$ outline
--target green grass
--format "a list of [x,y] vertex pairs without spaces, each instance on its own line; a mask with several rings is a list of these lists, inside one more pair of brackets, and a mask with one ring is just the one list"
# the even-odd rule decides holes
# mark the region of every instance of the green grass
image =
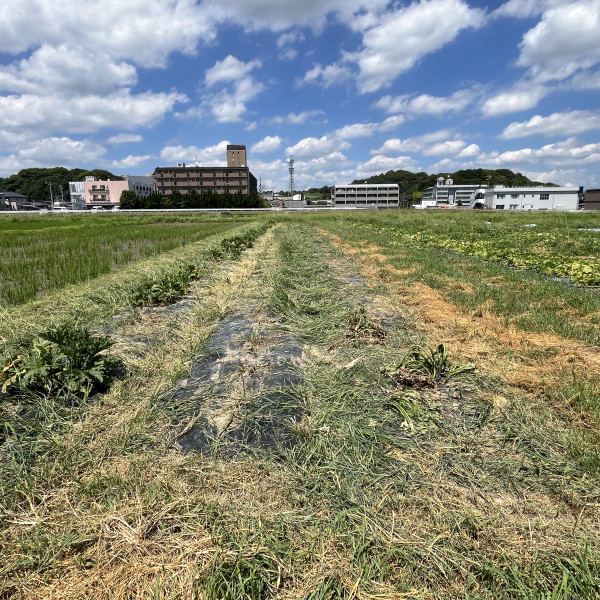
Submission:
[[[377,243],[391,259],[401,261],[396,248],[345,217],[284,217],[251,250],[200,275],[193,288],[197,305],[183,317],[171,318],[159,310],[135,313],[113,331],[118,339],[142,333],[154,339],[137,354],[122,346],[130,374],[104,395],[70,408],[42,399],[19,428],[8,429],[0,451],[0,543],[5,563],[0,568],[0,595],[30,598],[89,597],[320,599],[380,598],[514,600],[595,599],[600,585],[600,540],[596,514],[600,500],[600,457],[593,418],[597,386],[594,377],[568,376],[535,396],[507,384],[501,376],[466,370],[455,339],[429,340],[422,325],[383,284],[368,287],[355,283],[360,267],[318,234],[316,226],[332,229],[354,244]],[[205,411],[202,402],[170,405],[171,392],[186,375],[220,318],[238,313],[299,336],[305,346],[299,368],[305,381],[294,389],[293,403],[302,418],[288,425],[298,441],[292,448],[181,455],[176,436]],[[399,384],[393,375],[399,364],[416,371],[433,367],[439,382],[436,389]],[[238,394],[232,418],[260,410],[261,392]],[[424,277],[436,261],[412,257]],[[216,236],[217,245],[199,244],[203,252],[225,247]],[[179,263],[164,261],[165,273]],[[259,349],[259,333],[248,341]]]
[[96,217],[92,216],[60,216],[51,215],[43,217],[0,218],[0,252],[4,258],[0,264],[0,306],[21,304],[51,290],[62,288],[66,285],[90,280],[107,273],[119,266],[163,253],[226,231],[240,225],[234,222],[220,221],[205,217],[194,220],[183,218],[180,222],[157,217],[115,216]]

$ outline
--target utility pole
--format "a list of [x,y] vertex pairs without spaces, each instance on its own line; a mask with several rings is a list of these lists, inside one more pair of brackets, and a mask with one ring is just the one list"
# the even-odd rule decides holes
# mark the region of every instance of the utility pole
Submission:
[[293,155],[290,155],[288,159],[287,160],[289,167],[289,187],[290,199],[294,198],[293,197],[294,183],[294,160]]
[[46,182],[49,186],[50,190],[50,209],[54,208],[53,207],[53,201],[52,188],[52,184],[50,181],[46,181]]

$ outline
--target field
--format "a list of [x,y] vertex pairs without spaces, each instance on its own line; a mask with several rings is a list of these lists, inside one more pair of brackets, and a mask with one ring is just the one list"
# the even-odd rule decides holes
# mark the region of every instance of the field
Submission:
[[[600,372],[599,216],[592,214],[503,214],[482,212],[343,211],[294,214],[147,217],[119,215],[0,218],[3,275],[0,284],[0,424],[0,598],[297,599],[594,599],[600,588]],[[31,280],[30,291],[19,297],[18,290]]]

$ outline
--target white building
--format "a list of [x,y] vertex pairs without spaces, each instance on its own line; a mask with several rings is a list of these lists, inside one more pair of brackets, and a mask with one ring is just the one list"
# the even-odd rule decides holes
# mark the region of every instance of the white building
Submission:
[[[549,210],[574,211],[578,209],[579,199],[579,187],[549,187],[545,186],[515,187],[511,188],[499,185],[485,189],[483,196],[483,208],[498,210],[537,210],[544,211]],[[481,198],[476,200],[475,193],[470,205],[474,209],[476,201],[481,203]]]
[[435,186],[424,189],[422,198],[415,208],[447,208],[468,207],[470,203],[471,197],[476,190],[486,186],[470,184],[455,184],[451,178],[446,179],[439,177]]
[[365,207],[378,208],[399,207],[399,188],[398,184],[352,184],[350,185],[337,185],[332,188],[331,195],[332,205],[335,207]]

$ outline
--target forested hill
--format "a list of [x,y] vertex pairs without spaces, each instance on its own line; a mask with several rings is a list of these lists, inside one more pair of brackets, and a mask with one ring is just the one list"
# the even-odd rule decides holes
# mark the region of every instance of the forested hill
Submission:
[[61,167],[53,168],[34,168],[24,169],[6,178],[0,178],[0,191],[9,191],[26,195],[31,202],[48,202],[50,198],[50,186],[47,182],[51,183],[54,201],[61,199],[61,186],[64,199],[69,201],[69,189],[68,182],[73,181],[82,181],[87,176],[94,176],[101,180],[121,180],[122,178],[102,169],[88,170],[76,168],[71,170]]
[[403,170],[389,171],[366,179],[354,180],[352,184],[367,183],[397,183],[400,189],[400,193],[409,196],[414,192],[422,192],[425,188],[435,185],[437,177],[451,178],[455,184],[486,184],[488,175],[490,179],[490,185],[504,185],[508,187],[513,187],[533,185],[553,185],[532,181],[520,173],[515,173],[507,169],[492,170],[488,169],[465,169],[453,173],[427,174],[423,172],[415,173]]

